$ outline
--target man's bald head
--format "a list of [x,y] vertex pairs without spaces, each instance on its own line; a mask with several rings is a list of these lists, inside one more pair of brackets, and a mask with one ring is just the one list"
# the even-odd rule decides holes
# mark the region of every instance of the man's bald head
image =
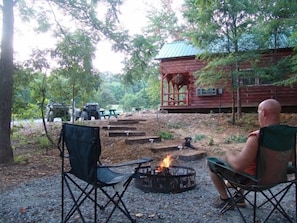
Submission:
[[275,124],[279,124],[280,120],[281,106],[279,102],[277,100],[273,99],[266,99],[260,103],[258,107],[258,111],[259,115],[258,114],[259,122],[261,127]]

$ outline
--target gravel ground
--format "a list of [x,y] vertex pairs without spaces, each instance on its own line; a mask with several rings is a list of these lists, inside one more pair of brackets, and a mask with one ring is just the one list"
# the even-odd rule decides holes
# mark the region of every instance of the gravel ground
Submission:
[[[234,210],[229,211],[222,215],[218,213],[218,210],[212,207],[212,203],[218,196],[210,180],[205,163],[205,159],[182,163],[180,165],[191,167],[196,170],[196,181],[197,185],[195,189],[181,193],[176,194],[146,193],[136,188],[131,184],[125,196],[125,201],[132,214],[136,218],[138,223],[145,223],[149,222],[162,223],[190,223],[243,222],[238,213]],[[61,221],[60,216],[61,198],[61,179],[60,176],[39,179],[29,183],[24,184],[0,194],[0,223],[56,223]],[[288,210],[290,215],[294,216],[295,196],[293,188],[286,199],[284,207]],[[111,223],[130,222],[119,211],[116,211],[110,221]],[[272,216],[271,222],[286,222],[286,220],[277,214]],[[245,215],[250,216],[250,222],[252,219],[252,208],[248,206],[242,209]],[[100,211],[98,222],[103,223],[107,216],[104,211]],[[260,219],[258,222],[262,222],[262,218],[266,211],[265,207],[259,211]],[[88,209],[88,203],[84,208],[85,216],[90,216]],[[71,222],[80,222],[77,215]]]

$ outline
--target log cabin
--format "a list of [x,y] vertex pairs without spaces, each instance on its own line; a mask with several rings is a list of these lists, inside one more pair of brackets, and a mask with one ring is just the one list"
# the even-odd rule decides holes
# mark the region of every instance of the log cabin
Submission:
[[[237,95],[231,92],[231,82],[222,81],[219,85],[208,87],[196,85],[197,75],[194,74],[198,72],[207,64],[198,56],[203,52],[193,45],[184,41],[179,41],[170,43],[164,44],[155,59],[160,61],[160,92],[160,110],[166,110],[170,113],[190,113],[231,112],[232,108],[232,102],[237,100]],[[241,104],[243,112],[256,112],[258,104],[263,100],[269,98],[273,98],[277,100],[282,104],[283,112],[297,112],[297,85],[289,86],[281,86],[261,80],[261,78],[255,76],[252,78],[241,78]],[[261,55],[261,64],[268,67],[271,61],[279,60],[285,57],[291,56],[294,52],[292,47],[278,48],[277,53],[272,50],[265,50]],[[245,65],[242,69],[249,70],[248,65]],[[232,100],[232,96],[236,98]]]

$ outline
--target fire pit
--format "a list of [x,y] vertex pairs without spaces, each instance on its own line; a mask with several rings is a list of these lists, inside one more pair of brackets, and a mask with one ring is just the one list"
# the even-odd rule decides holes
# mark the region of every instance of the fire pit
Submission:
[[140,189],[146,192],[163,193],[180,193],[195,188],[196,184],[196,171],[192,168],[180,166],[163,166],[161,165],[156,167],[146,166],[141,167],[139,171],[140,177],[135,179],[135,186]]

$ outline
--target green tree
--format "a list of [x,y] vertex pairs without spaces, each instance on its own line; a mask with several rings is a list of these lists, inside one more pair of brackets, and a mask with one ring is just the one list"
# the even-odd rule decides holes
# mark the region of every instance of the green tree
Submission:
[[25,69],[21,66],[17,66],[14,71],[14,76],[13,105],[12,112],[15,118],[24,119],[40,118],[41,116],[40,111],[41,107],[42,95],[40,87],[42,86],[44,75],[40,73],[33,73],[29,68]]
[[100,92],[98,96],[100,107],[105,108],[109,108],[110,105],[115,104],[119,104],[119,103],[122,98],[124,94],[124,90],[122,84],[119,82],[114,81],[110,82],[107,82],[103,83],[99,90]]
[[[60,95],[64,98],[59,99],[65,102],[65,95],[71,95],[71,99],[75,101],[77,96],[80,96],[84,102],[87,102],[87,95],[91,94],[99,88],[100,83],[99,72],[94,69],[92,65],[92,59],[95,53],[95,46],[96,42],[90,33],[80,30],[73,33],[64,33],[64,39],[58,43],[56,48],[52,54],[53,58],[57,60],[60,68],[54,70],[54,75],[58,81],[62,81],[60,77],[66,78],[62,83],[60,90],[65,91],[69,94],[56,94],[56,97]],[[54,94],[58,85],[52,85],[51,92]]]
[[146,81],[149,75],[154,75],[147,72],[149,66],[152,65],[152,60],[154,56],[155,56],[157,52],[157,48],[153,45],[152,39],[148,38],[145,37],[141,35],[138,35],[134,37],[135,38],[131,41],[130,50],[130,57],[125,60],[124,65],[125,63],[123,82],[126,84],[140,83],[142,81]]
[[[23,67],[27,69],[18,69],[22,72],[15,72],[16,74],[20,73],[22,75],[15,75],[14,80],[26,80],[24,81],[18,82],[14,84],[16,89],[26,89],[30,94],[29,100],[25,100],[26,104],[25,104],[23,112],[21,111],[22,118],[38,118],[42,117],[43,124],[46,135],[51,145],[56,145],[52,138],[47,129],[44,112],[45,108],[47,88],[46,86],[47,80],[47,71],[50,67],[47,61],[47,57],[50,51],[46,50],[34,50],[32,54],[30,59],[24,63]],[[14,93],[14,98],[19,98],[17,93],[20,92],[16,90]],[[20,101],[24,99],[21,94]]]
[[[296,83],[297,83],[297,54],[295,54],[292,58],[291,60],[292,68],[293,73],[294,71],[293,75],[289,78],[287,83],[289,84]],[[297,31],[293,34],[293,38],[297,40]],[[294,51],[297,52],[297,42],[295,45]]]
[[[11,147],[10,130],[11,115],[13,88],[13,50],[14,28],[14,7],[19,5],[20,14],[25,22],[35,18],[39,25],[36,30],[38,32],[50,30],[51,24],[48,19],[55,17],[54,8],[62,11],[65,17],[68,16],[74,21],[76,26],[92,29],[95,34],[97,31],[97,38],[104,36],[115,41],[118,41],[124,38],[116,29],[118,7],[122,4],[122,0],[108,1],[106,8],[106,13],[102,22],[97,15],[97,4],[102,1],[94,1],[74,0],[76,1],[69,0],[65,1],[55,0],[47,1],[48,7],[44,7],[44,2],[40,5],[26,0],[15,1],[11,0],[4,0],[1,8],[2,12],[2,34],[1,47],[0,70],[0,121],[0,163],[10,163],[13,159],[13,152]],[[74,23],[69,23],[70,26]],[[61,28],[60,24],[57,25]]]
[[[187,0],[186,3],[188,6],[188,11],[185,12],[185,16],[188,18],[189,22],[196,23],[197,29],[190,33],[190,36],[193,42],[200,48],[204,49],[205,51],[204,59],[208,62],[207,66],[199,72],[197,84],[222,84],[221,82],[222,78],[231,82],[233,124],[235,121],[235,92],[237,92],[237,104],[238,118],[241,114],[240,78],[240,64],[249,58],[252,64],[257,58],[254,53],[252,54],[242,48],[240,41],[245,41],[244,47],[248,47],[252,44],[247,35],[250,33],[250,29],[255,23],[254,19],[255,11],[251,5],[249,0],[245,0],[240,2],[233,0],[201,2],[197,1]],[[229,67],[229,72],[226,72],[225,67]],[[250,57],[254,54],[253,58]]]
[[97,99],[99,102],[101,108],[108,108],[112,104],[119,104],[121,100],[125,93],[125,90],[123,85],[121,81],[121,75],[117,74],[117,75],[107,72],[99,74],[102,81],[102,83],[100,86]]
[[[204,58],[208,63],[206,67],[197,73],[198,84],[205,85],[224,85],[221,80],[231,82],[233,99],[232,112],[233,110],[233,124],[235,121],[235,93],[237,93],[237,105],[238,117],[241,118],[241,99],[240,90],[242,87],[240,81],[243,77],[247,77],[252,74],[248,71],[242,70],[240,66],[248,61],[251,67],[257,74],[267,78],[267,71],[258,67],[258,63],[260,55],[260,50],[267,49],[268,44],[271,39],[271,34],[278,34],[273,36],[274,43],[273,48],[278,46],[280,30],[283,30],[280,25],[272,21],[279,16],[270,16],[274,13],[267,14],[265,1],[253,1],[245,0],[240,2],[233,0],[198,1],[192,0],[186,0],[186,10],[184,15],[188,22],[192,24],[192,30],[187,34],[198,47],[205,50]],[[264,29],[259,24],[264,24],[268,20],[271,22],[273,29],[268,28]],[[273,9],[278,1],[273,1],[269,10]],[[277,72],[273,73],[280,73],[276,66],[272,68]],[[230,70],[226,73],[226,67]],[[276,28],[279,29],[276,33]]]
[[[13,76],[14,83],[13,88],[13,103],[12,112],[16,118],[18,114],[23,114],[26,109],[31,101],[31,89],[27,88],[28,84],[32,81],[32,77],[31,73],[29,69],[25,69],[20,65],[15,65]],[[25,117],[21,117],[18,118],[29,118],[25,116]]]
[[272,49],[275,54],[275,58],[273,64],[264,70],[264,75],[268,73],[270,77],[276,84],[281,85],[291,85],[297,83],[296,78],[296,71],[294,71],[295,56],[291,57],[293,59],[285,58],[279,61],[277,53],[280,48],[297,46],[297,38],[294,33],[296,31],[297,13],[297,1],[291,1],[283,0],[273,1],[263,0],[259,2],[260,8],[259,18],[253,30],[256,36],[256,40],[262,49]]
[[124,111],[130,111],[134,108],[141,107],[141,105],[143,102],[143,101],[139,95],[135,94],[128,94],[126,93],[122,99],[121,102],[122,107]]
[[[124,49],[128,56],[126,58],[124,64],[125,64],[124,73],[122,79],[125,86],[126,92],[130,94],[139,92],[139,97],[144,97],[143,93],[145,92],[145,97],[149,98],[145,105],[146,108],[155,107],[160,103],[155,101],[158,94],[158,102],[160,99],[159,90],[161,85],[151,80],[157,80],[159,75],[158,63],[153,59],[166,41],[175,40],[180,40],[182,37],[182,33],[185,28],[185,26],[178,24],[178,19],[175,12],[172,10],[172,6],[170,2],[162,1],[162,5],[159,10],[154,8],[150,10],[148,15],[149,23],[144,29],[143,35],[136,35],[131,38],[127,44],[125,44],[126,48]],[[132,89],[135,92],[131,92]]]
[[158,77],[156,76],[150,76],[148,80],[147,94],[150,101],[149,102],[150,108],[158,109],[160,105],[160,81]]

